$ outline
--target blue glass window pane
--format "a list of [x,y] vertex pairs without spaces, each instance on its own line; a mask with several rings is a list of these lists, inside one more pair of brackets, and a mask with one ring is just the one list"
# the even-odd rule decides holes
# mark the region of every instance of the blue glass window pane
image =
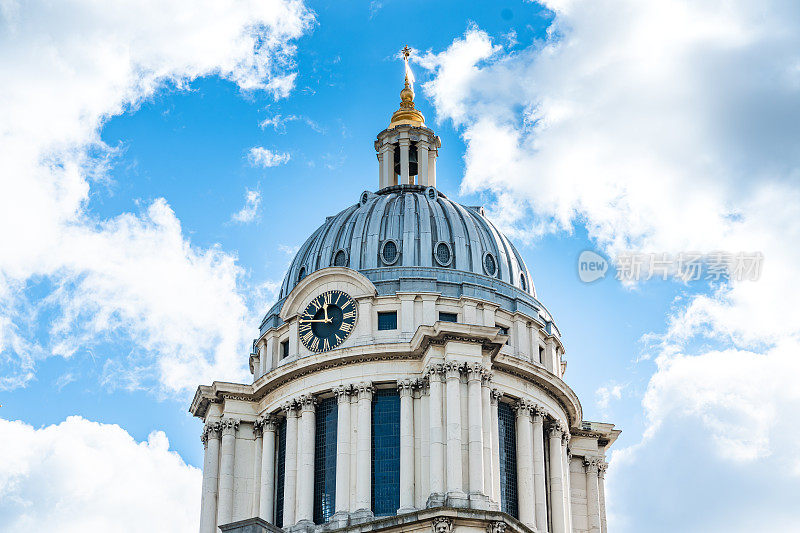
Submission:
[[289,341],[287,340],[280,343],[281,351],[281,357],[282,359],[288,357],[289,353]]
[[400,399],[397,391],[393,389],[378,389],[373,396],[372,409],[372,509],[375,516],[383,516],[394,515],[399,507],[400,457]]
[[337,426],[338,411],[336,398],[332,397],[321,400],[316,409],[315,455],[314,460],[315,466],[314,489],[314,523],[319,524],[325,523],[333,514],[335,509]]
[[448,322],[457,322],[458,316],[456,313],[443,312],[439,312],[439,321]]
[[501,505],[501,510],[517,518],[518,516],[517,472],[515,414],[510,404],[500,402],[498,405],[500,457]]
[[279,527],[283,526],[284,489],[285,475],[286,430],[286,419],[284,418],[279,422],[277,430],[278,434],[277,459],[276,478],[276,498],[275,521],[275,525]]
[[397,313],[393,311],[391,312],[378,312],[378,330],[397,330]]

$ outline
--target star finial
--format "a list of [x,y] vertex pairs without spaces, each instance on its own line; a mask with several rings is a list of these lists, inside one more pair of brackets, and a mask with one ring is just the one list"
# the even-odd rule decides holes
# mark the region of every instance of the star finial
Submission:
[[406,45],[405,45],[401,52],[403,55],[405,61],[407,61],[410,55],[412,50]]

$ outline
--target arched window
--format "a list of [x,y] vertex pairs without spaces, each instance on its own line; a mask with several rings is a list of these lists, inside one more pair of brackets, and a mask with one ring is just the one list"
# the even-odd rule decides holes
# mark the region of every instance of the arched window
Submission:
[[306,269],[305,267],[301,267],[298,274],[298,283],[303,280],[306,276]]
[[513,516],[518,517],[517,471],[515,414],[511,406],[504,402],[498,402],[499,432],[499,442],[501,497],[501,510]]
[[347,252],[343,249],[339,249],[334,256],[333,266],[342,267],[347,267],[348,261]]
[[400,477],[400,436],[399,432],[400,422],[400,402],[399,395],[396,389],[378,389],[373,396],[372,409],[372,509],[375,516],[388,516],[396,514],[399,507]]
[[337,401],[335,397],[322,399],[316,407],[316,421],[314,465],[314,523],[319,524],[326,523],[334,513],[335,509],[336,486],[337,420],[338,416]]

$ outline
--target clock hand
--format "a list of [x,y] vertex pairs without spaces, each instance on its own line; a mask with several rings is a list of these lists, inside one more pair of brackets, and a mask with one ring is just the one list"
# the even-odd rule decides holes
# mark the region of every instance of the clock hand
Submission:
[[326,323],[331,321],[331,319],[319,319],[315,320],[309,319],[306,320],[300,319],[300,322],[309,323]]
[[324,304],[323,308],[325,316],[325,322],[329,322],[330,320],[328,317],[327,311],[328,303]]

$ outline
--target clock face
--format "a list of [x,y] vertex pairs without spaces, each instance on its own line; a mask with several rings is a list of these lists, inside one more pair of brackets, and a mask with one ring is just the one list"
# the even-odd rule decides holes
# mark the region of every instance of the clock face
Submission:
[[341,345],[347,338],[355,327],[357,316],[356,303],[350,296],[340,290],[332,290],[321,294],[312,300],[299,319],[299,335],[302,342],[310,351],[318,353],[334,349]]

